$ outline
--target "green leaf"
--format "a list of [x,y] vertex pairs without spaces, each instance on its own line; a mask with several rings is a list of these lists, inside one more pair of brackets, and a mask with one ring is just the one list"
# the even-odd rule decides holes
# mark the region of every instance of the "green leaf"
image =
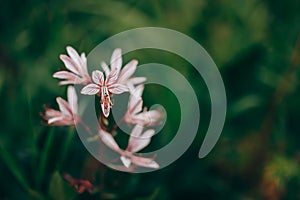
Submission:
[[50,199],[57,200],[69,200],[74,198],[76,194],[75,190],[68,184],[64,181],[60,174],[56,171],[57,172],[54,172],[50,181],[50,183],[48,191],[50,198]]
[[55,133],[54,128],[55,127],[52,127],[49,132],[46,139],[45,146],[41,154],[41,159],[39,163],[37,172],[36,181],[36,185],[39,187],[41,184],[42,180],[43,180],[46,167],[48,160],[48,158],[53,141]]
[[26,178],[23,172],[16,162],[8,152],[0,145],[0,157],[1,159],[8,168],[12,174],[18,182],[23,188],[24,190],[29,191],[30,187],[29,183]]

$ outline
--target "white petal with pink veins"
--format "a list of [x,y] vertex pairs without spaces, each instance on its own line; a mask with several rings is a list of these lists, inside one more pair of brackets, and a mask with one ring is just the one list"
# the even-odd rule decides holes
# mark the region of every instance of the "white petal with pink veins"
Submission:
[[121,83],[125,82],[125,81],[133,75],[136,69],[138,62],[137,60],[133,60],[131,61],[127,64],[124,67],[121,72],[119,76],[118,82]]
[[108,88],[109,91],[113,94],[120,94],[128,91],[128,87],[122,84],[112,84],[114,85],[110,85]]
[[100,87],[98,85],[94,84],[88,84],[88,85],[83,88],[82,87],[81,94],[89,95],[93,95],[97,94],[100,90]]
[[102,72],[98,70],[96,70],[92,72],[92,78],[95,83],[102,86],[104,82],[104,76]]
[[81,58],[75,49],[70,46],[69,46],[66,48],[68,53],[70,57],[78,67],[79,71],[81,71],[80,69],[82,68],[83,64]]
[[110,62],[111,67],[111,71],[117,70],[117,73],[118,75],[122,65],[122,56],[121,49],[117,48],[119,49],[115,49],[112,54]]
[[76,64],[73,60],[66,55],[60,55],[60,59],[62,60],[65,65],[65,67],[71,71],[72,72],[78,75],[80,74],[79,66],[77,65]]

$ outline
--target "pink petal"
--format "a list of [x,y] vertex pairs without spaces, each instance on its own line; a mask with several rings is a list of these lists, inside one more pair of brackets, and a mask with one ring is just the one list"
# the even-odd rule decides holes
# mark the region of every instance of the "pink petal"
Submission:
[[69,86],[67,91],[68,101],[71,109],[73,113],[74,114],[78,114],[78,108],[77,99],[77,95],[74,87],[73,86]]
[[75,49],[70,46],[66,46],[68,47],[66,48],[68,53],[70,57],[78,68],[78,71],[81,72],[82,72],[82,68],[83,64],[81,58]]
[[123,83],[129,78],[133,75],[136,69],[138,62],[137,60],[133,60],[131,61],[126,65],[125,66],[122,70],[119,77],[118,81],[119,83]]
[[113,94],[120,94],[124,92],[127,92],[128,91],[128,87],[122,84],[114,84],[110,86],[109,85],[108,90]]
[[118,72],[117,70],[113,70],[113,72],[112,70],[106,78],[105,85],[108,86],[113,84],[117,81],[118,77]]
[[87,61],[85,53],[82,53],[80,57],[83,64],[81,70],[83,73],[84,74],[88,74],[87,67]]
[[101,62],[101,66],[105,73],[105,74],[107,78],[110,73],[110,70],[108,66],[105,62]]
[[119,75],[120,68],[121,70],[122,62],[122,56],[121,49],[118,48],[114,50],[112,54],[111,61],[110,60],[111,71],[112,71],[116,70]]
[[76,80],[77,78],[78,80],[78,76],[70,72],[66,71],[59,71],[53,74],[54,79],[55,78],[63,79],[67,79],[71,81],[71,80],[75,82]]
[[135,78],[130,78],[128,82],[129,82],[134,85],[140,84],[146,81],[148,79],[145,77],[133,77]]
[[134,165],[145,167],[158,169],[159,168],[159,164],[155,162],[152,158],[143,158],[145,157],[133,156],[132,154],[131,159],[132,163],[136,164]]
[[70,107],[67,101],[61,98],[62,97],[57,97],[56,100],[59,106],[60,111],[64,114],[70,116],[72,116],[72,112]]
[[131,160],[130,159],[125,157],[126,156],[121,156],[120,159],[125,167],[129,168],[131,164]]
[[141,150],[147,146],[150,142],[151,141],[151,137],[154,135],[155,131],[151,129],[146,131],[141,135],[137,136],[131,135],[128,146],[128,151],[133,152],[137,152]]
[[62,60],[65,65],[66,68],[72,72],[78,75],[80,74],[80,70],[78,64],[77,66],[75,62],[74,64],[74,61],[66,55],[60,55],[60,59]]
[[93,84],[90,84],[86,85],[83,89],[82,87],[81,94],[88,95],[93,95],[97,94],[100,90],[100,87],[98,85],[91,83]]
[[48,121],[48,124],[52,124],[52,123],[63,120],[63,116],[59,116],[59,117],[50,118]]
[[104,81],[104,76],[102,72],[98,70],[96,70],[92,72],[92,78],[95,83],[99,85],[103,85]]
[[104,144],[105,144],[110,148],[115,151],[119,153],[123,152],[122,151],[114,139],[112,135],[108,133],[103,130],[99,130],[99,135]]
[[49,119],[49,118],[61,116],[61,112],[58,111],[51,108],[46,108],[45,113],[45,117]]

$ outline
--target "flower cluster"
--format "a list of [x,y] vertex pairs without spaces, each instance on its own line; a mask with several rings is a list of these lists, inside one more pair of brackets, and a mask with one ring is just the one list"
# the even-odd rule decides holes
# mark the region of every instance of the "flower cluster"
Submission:
[[80,56],[73,47],[67,46],[67,51],[68,55],[60,55],[60,58],[64,64],[67,70],[54,73],[52,77],[60,79],[59,85],[69,85],[67,91],[67,101],[58,96],[56,100],[60,109],[58,111],[48,107],[45,108],[45,112],[42,116],[46,120],[48,125],[59,126],[75,125],[80,123],[85,126],[84,122],[80,118],[78,111],[77,96],[75,89],[72,85],[82,85],[81,95],[94,95],[100,97],[100,102],[101,112],[99,118],[108,118],[113,105],[112,101],[113,95],[118,95],[126,92],[130,94],[129,97],[127,109],[122,119],[122,121],[133,127],[128,143],[128,147],[124,150],[120,148],[113,135],[112,132],[117,130],[109,131],[105,127],[105,123],[100,125],[96,134],[90,133],[93,136],[100,138],[105,145],[120,155],[119,160],[125,167],[136,166],[154,168],[159,168],[159,164],[152,158],[147,158],[135,155],[133,154],[145,148],[150,143],[151,138],[156,132],[150,127],[160,123],[164,116],[162,112],[158,110],[149,110],[143,109],[143,102],[142,95],[144,88],[143,84],[146,80],[146,77],[135,77],[134,74],[138,64],[138,60],[132,60],[122,68],[122,54],[121,49],[115,49],[112,54],[110,61],[110,66],[104,62],[100,62],[102,70],[98,70],[92,71],[91,76],[88,71],[87,60],[83,52]]

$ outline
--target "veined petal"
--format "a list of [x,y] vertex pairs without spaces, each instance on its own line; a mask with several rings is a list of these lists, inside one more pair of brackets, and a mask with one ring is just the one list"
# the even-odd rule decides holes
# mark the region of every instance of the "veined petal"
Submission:
[[118,48],[114,50],[112,54],[110,62],[111,70],[112,71],[116,70],[118,75],[119,73],[119,72],[122,66],[122,56],[121,49]]
[[61,98],[62,97],[57,97],[56,100],[59,106],[60,111],[65,115],[72,116],[72,112],[70,107],[67,101]]
[[83,64],[81,58],[75,49],[70,46],[66,46],[68,47],[66,48],[68,53],[70,57],[74,62],[77,66],[79,70],[79,72],[82,72],[82,69],[81,71]]
[[152,158],[146,158],[137,156],[133,156],[133,155],[130,157],[132,162],[133,163],[138,166],[152,168],[158,169],[159,168],[159,164],[155,162]]
[[89,95],[93,95],[97,94],[100,90],[100,86],[97,85],[92,83],[93,84],[90,84],[86,85],[83,89],[82,87],[81,94]]
[[100,64],[105,73],[105,75],[107,78],[110,73],[110,70],[108,66],[105,62],[101,62],[101,64]]
[[125,157],[126,156],[121,156],[120,159],[125,167],[129,168],[131,164],[131,160],[130,159]]
[[77,100],[77,95],[74,87],[73,86],[69,86],[67,91],[68,101],[71,109],[73,113],[74,114],[78,114],[78,106],[77,102],[78,98]]
[[62,54],[61,53],[60,58],[63,62],[64,63],[66,68],[72,72],[78,75],[80,74],[80,70],[78,65],[69,57],[66,55]]
[[102,72],[98,70],[96,70],[92,72],[92,78],[95,83],[102,86],[104,82],[104,76]]
[[122,84],[112,84],[114,85],[110,85],[108,88],[109,91],[113,94],[121,94],[121,93],[129,91],[127,86],[126,86]]
[[120,74],[118,80],[119,83],[123,83],[129,78],[133,75],[136,69],[138,62],[137,60],[133,60],[131,61],[127,64],[125,65]]
[[114,84],[117,80],[118,78],[118,74],[117,70],[112,70],[106,78],[105,83],[106,87],[107,86]]
[[103,130],[99,130],[99,135],[104,144],[105,144],[110,148],[115,151],[119,153],[123,152],[122,151],[114,139],[112,135],[108,133]]

